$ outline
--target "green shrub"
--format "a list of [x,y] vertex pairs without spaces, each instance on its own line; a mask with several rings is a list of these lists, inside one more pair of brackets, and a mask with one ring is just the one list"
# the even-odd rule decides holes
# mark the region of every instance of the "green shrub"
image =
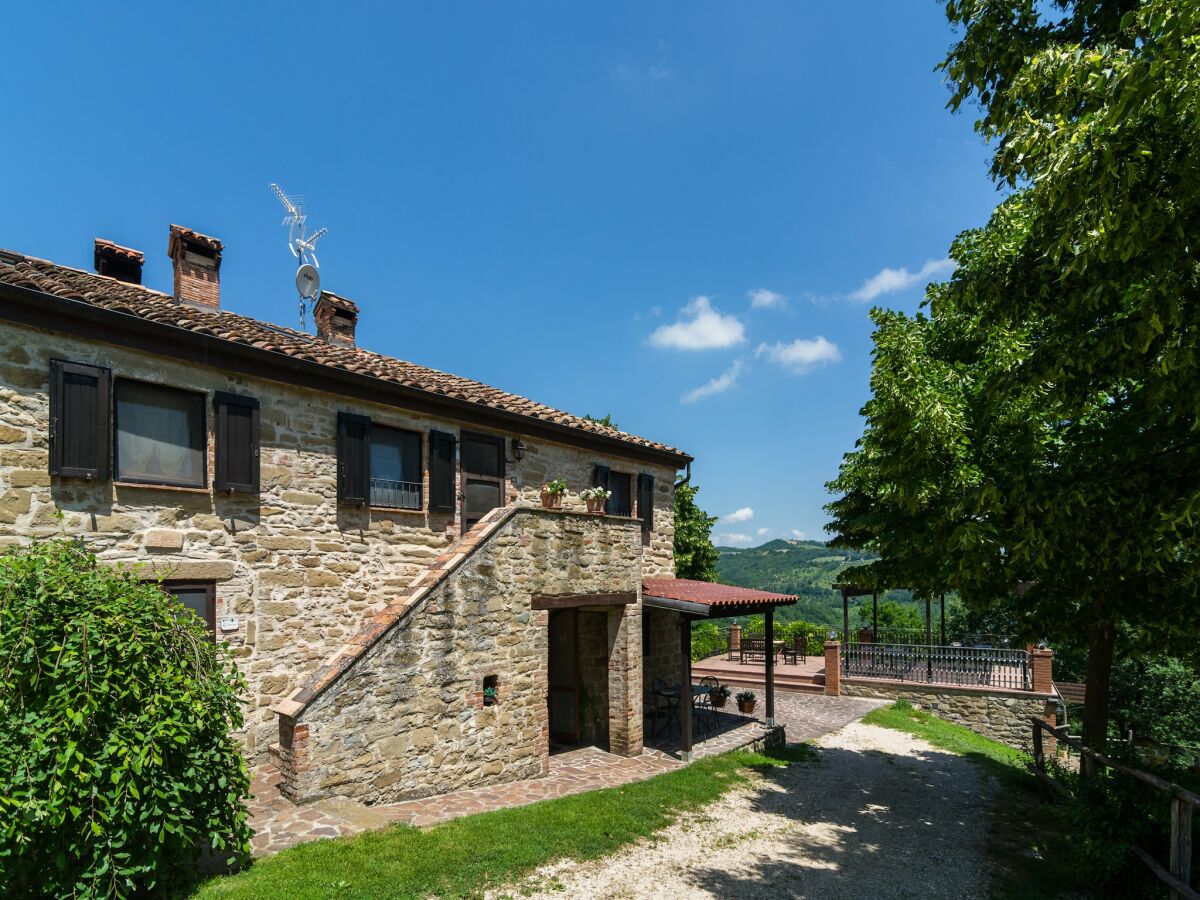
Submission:
[[728,648],[727,636],[715,622],[708,621],[695,624],[692,631],[691,656],[694,662],[715,655],[725,653]]
[[205,626],[153,584],[99,565],[89,553],[67,541],[49,541],[0,555],[0,896],[121,896],[154,892],[188,879],[197,859],[211,852],[234,862],[247,858],[250,833],[242,800],[248,796],[248,771],[230,731],[243,725],[239,697],[245,685],[227,654],[213,642]]

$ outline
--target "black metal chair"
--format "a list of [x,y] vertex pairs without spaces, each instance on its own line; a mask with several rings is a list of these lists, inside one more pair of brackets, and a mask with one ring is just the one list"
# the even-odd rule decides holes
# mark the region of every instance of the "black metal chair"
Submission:
[[697,720],[702,720],[707,733],[711,729],[712,734],[719,732],[719,724],[718,709],[713,701],[712,690],[720,688],[720,681],[715,676],[706,676],[699,681],[700,687],[709,689],[697,697],[697,706],[702,714]]
[[807,659],[807,632],[799,631],[793,635],[792,640],[784,644],[782,651],[783,659],[786,664],[789,660],[793,664],[806,663]]
[[663,725],[667,732],[668,740],[671,735],[671,725],[672,719],[679,726],[682,734],[682,729],[679,716],[681,696],[678,688],[673,688],[660,678],[655,678],[652,683],[653,693],[665,714],[665,721]]

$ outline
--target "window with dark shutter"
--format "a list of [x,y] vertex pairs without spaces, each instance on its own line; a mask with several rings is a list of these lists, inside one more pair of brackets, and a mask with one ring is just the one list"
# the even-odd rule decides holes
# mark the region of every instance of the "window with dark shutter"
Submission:
[[215,489],[251,493],[259,492],[259,402],[253,398],[217,391],[214,397],[216,434],[215,463]]
[[609,480],[610,470],[608,466],[597,464],[594,469],[593,481],[593,485],[599,487],[609,489]]
[[169,580],[161,582],[161,589],[176,600],[180,605],[180,615],[194,614],[205,623],[211,635],[215,638],[216,629],[215,612],[216,607],[215,582],[186,582]]
[[606,512],[611,515],[620,516],[633,516],[631,475],[627,473],[610,472],[608,479],[608,488],[611,492],[606,505]]
[[338,501],[343,504],[363,506],[369,502],[371,420],[366,417],[349,413],[338,412]]
[[118,480],[135,483],[204,488],[207,483],[207,435],[205,419],[205,399],[203,394],[146,382],[118,379],[115,383],[115,466]]
[[416,510],[422,509],[421,435],[416,432],[381,426],[373,424],[371,433],[370,454],[370,501],[372,506]]
[[108,369],[52,359],[50,385],[50,450],[49,459],[50,475],[106,480],[109,476],[110,373]]
[[457,491],[455,457],[456,437],[452,434],[432,430],[429,434],[430,451],[429,468],[430,488],[429,507],[431,511],[455,512],[456,507]]
[[648,533],[653,530],[654,514],[654,476],[641,472],[638,476],[638,515],[642,522],[642,531]]

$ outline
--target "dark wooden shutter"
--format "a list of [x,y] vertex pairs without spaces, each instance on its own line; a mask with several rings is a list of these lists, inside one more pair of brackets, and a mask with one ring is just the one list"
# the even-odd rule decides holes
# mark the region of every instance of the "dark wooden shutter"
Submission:
[[259,403],[257,399],[217,391],[214,396],[215,424],[215,489],[253,493],[259,492],[259,464],[260,450]]
[[642,528],[645,533],[653,530],[654,514],[654,476],[646,473],[639,473],[637,486],[638,494],[638,515],[642,522]]
[[456,508],[457,491],[455,457],[456,438],[453,434],[437,431],[430,431],[429,472],[430,485],[429,492],[429,510],[434,511],[443,511],[454,512]]
[[49,459],[50,475],[105,480],[109,477],[111,378],[109,369],[52,359],[50,385],[50,450]]
[[338,501],[343,504],[362,506],[368,503],[370,488],[370,449],[371,421],[368,417],[342,412],[338,412]]
[[594,469],[593,486],[609,489],[610,469],[608,466],[597,464]]

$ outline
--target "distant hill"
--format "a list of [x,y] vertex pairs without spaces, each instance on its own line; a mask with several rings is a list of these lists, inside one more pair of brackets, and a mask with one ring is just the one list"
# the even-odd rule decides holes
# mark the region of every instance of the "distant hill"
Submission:
[[[780,607],[777,616],[783,622],[801,619],[824,625],[840,626],[842,617],[841,596],[831,588],[839,573],[850,565],[877,558],[872,554],[831,548],[819,541],[779,539],[754,548],[719,547],[718,573],[720,582],[800,596],[796,607]],[[895,599],[904,599],[908,592],[894,592]]]

